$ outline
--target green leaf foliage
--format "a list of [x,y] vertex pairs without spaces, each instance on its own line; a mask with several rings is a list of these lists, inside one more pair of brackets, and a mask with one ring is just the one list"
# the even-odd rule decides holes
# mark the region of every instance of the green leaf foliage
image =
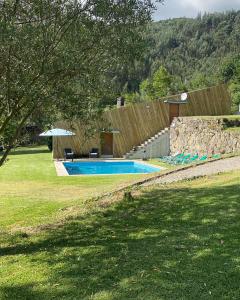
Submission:
[[94,0],[89,1],[61,0],[56,1],[48,0],[0,1],[0,132],[0,136],[5,134],[9,127],[16,126],[9,143],[13,144],[19,136],[22,129],[34,113],[39,112],[48,116],[47,120],[52,121],[54,117],[71,120],[76,119],[80,120],[85,124],[98,117],[106,94],[113,95],[114,70],[128,64],[141,55],[144,46],[142,34],[142,27],[151,20],[151,16],[154,6],[150,0],[142,1],[138,0],[128,1]]

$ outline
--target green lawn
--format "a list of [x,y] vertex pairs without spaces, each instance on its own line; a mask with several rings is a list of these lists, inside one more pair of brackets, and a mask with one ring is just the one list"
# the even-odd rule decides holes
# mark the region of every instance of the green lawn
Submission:
[[[60,226],[29,235],[5,231],[0,240],[0,299],[27,299],[31,300],[38,299],[44,300],[55,299],[104,300],[145,299],[149,300],[164,299],[239,299],[240,289],[240,256],[239,243],[240,221],[240,171],[165,186],[154,187],[134,192],[134,199],[130,200],[125,199],[106,208],[90,205],[85,212],[73,217]],[[78,186],[84,189],[91,185],[87,180],[83,184],[82,179],[72,178],[66,183],[66,178],[56,178],[47,153],[44,162],[39,163],[52,170],[47,170],[46,178],[42,178],[42,172],[34,170],[31,177],[28,173],[30,167],[24,166],[26,174],[16,168],[11,173],[8,169],[11,164],[20,166],[20,156],[12,157],[10,163],[1,172],[1,183],[12,184],[12,193],[14,185],[18,182],[22,197],[12,196],[15,200],[15,206],[23,201],[24,194],[21,182],[28,186],[27,181],[39,183],[39,190],[41,185],[62,186],[72,188]],[[33,222],[27,213],[25,217],[23,208],[22,221],[26,224]],[[34,215],[39,208],[37,202],[30,215]],[[57,203],[66,203],[67,195],[60,200],[56,200]],[[32,160],[42,157],[43,154],[32,155]],[[80,200],[75,200],[68,199],[74,206]],[[1,206],[9,201],[1,197]],[[12,220],[15,212],[9,211]],[[29,192],[35,189],[30,185]],[[45,195],[44,203],[49,201]],[[124,182],[126,178],[118,179]],[[24,193],[27,195],[27,186]]]
[[240,132],[240,127],[229,127],[225,129],[225,131],[229,131],[230,132],[239,134]]
[[86,205],[85,200],[113,190],[144,177],[143,175],[98,176],[64,177],[57,177],[51,154],[45,147],[38,147],[36,148],[28,148],[15,150],[10,157],[8,162],[0,169],[0,227],[9,229],[51,222],[62,217],[66,214],[65,208],[78,205],[79,209],[85,209]]

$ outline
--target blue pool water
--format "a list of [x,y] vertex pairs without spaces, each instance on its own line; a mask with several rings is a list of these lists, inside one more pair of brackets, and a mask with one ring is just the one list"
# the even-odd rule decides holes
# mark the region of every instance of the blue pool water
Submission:
[[160,168],[149,165],[131,161],[123,161],[119,162],[119,161],[115,162],[111,161],[90,161],[88,162],[64,162],[63,164],[67,171],[69,175],[88,174],[88,175],[99,174],[131,174],[144,173],[142,174],[152,173],[160,171]]

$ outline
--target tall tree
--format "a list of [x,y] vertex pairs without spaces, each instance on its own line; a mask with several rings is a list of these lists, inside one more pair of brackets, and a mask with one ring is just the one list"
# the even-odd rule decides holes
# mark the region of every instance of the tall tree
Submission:
[[155,97],[162,97],[167,95],[169,91],[171,83],[171,77],[165,67],[162,66],[154,73],[153,78],[152,85],[153,85]]
[[146,100],[151,100],[156,99],[160,97],[166,96],[169,92],[171,87],[172,82],[172,78],[171,76],[166,69],[162,66],[160,66],[158,70],[153,74],[152,78],[148,79],[142,81],[140,85],[140,92],[142,97]]
[[62,117],[72,119],[77,117],[86,123],[92,119],[94,115],[98,113],[98,101],[110,87],[109,73],[112,68],[119,63],[130,62],[142,53],[142,36],[140,28],[150,20],[154,5],[150,0],[133,0],[129,1],[97,0],[0,0],[0,132],[2,136],[11,129],[12,134],[8,142],[8,147],[0,162],[1,166],[31,114],[41,107],[51,111],[59,111]]
[[229,89],[232,99],[232,110],[234,113],[237,109],[239,112],[240,98],[240,55],[236,55],[236,56],[227,57],[223,62],[221,66],[220,79],[229,85]]

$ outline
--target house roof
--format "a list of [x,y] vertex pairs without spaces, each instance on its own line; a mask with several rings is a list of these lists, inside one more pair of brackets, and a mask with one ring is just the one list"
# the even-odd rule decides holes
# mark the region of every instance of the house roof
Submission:
[[189,102],[187,100],[181,101],[183,100],[169,99],[167,100],[165,100],[164,103],[173,104],[186,104]]

